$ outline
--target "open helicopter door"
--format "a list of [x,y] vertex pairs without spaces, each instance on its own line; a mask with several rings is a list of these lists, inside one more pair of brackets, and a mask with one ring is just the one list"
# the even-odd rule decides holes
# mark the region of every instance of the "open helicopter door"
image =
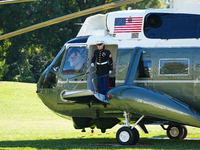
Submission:
[[[96,102],[99,100],[104,103],[105,99],[96,91],[98,91],[98,87],[96,73],[96,69],[95,67],[91,67],[91,60],[94,52],[97,48],[96,45],[91,45],[87,48],[88,47],[84,44],[71,44],[66,46],[61,54],[61,52],[60,51],[60,56],[56,62],[61,62],[60,70],[57,76],[57,90],[59,94],[58,101],[58,103],[74,102],[81,103],[87,103],[91,101]],[[113,69],[112,74],[109,75],[112,82],[110,85],[110,89],[111,88],[115,86],[115,74],[116,58],[118,46],[116,44],[112,45],[105,45],[105,48],[110,50],[111,53],[113,57]]]
[[[113,89],[111,88],[115,87],[115,83],[116,67],[116,58],[118,49],[118,45],[116,44],[105,44],[105,49],[109,50],[111,52],[113,61],[113,70],[111,74],[109,74],[109,84],[108,82],[109,89]],[[87,77],[87,89],[91,89],[89,90],[93,91],[99,95],[98,92],[98,86],[96,72],[96,67],[91,67],[89,71],[90,72]],[[91,64],[92,59],[94,52],[97,48],[97,46],[95,45],[90,45],[89,48],[89,57],[88,66],[92,65]],[[99,96],[99,99],[101,99],[101,96]]]

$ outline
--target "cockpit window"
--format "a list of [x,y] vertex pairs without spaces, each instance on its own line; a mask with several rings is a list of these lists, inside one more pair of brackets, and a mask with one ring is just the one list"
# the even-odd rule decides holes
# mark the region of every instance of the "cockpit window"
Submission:
[[52,68],[51,66],[52,70],[53,70],[57,73],[60,69],[60,65],[64,54],[64,50],[62,50],[66,47],[63,47],[52,63]]
[[85,57],[86,51],[86,47],[70,47],[68,50],[68,52],[66,56],[65,61],[63,68],[63,73],[83,73],[84,69]]
[[64,46],[57,55],[56,57],[51,64],[43,73],[40,79],[39,86],[41,88],[56,88],[56,74],[59,72],[60,68],[60,67],[64,53],[65,46]]

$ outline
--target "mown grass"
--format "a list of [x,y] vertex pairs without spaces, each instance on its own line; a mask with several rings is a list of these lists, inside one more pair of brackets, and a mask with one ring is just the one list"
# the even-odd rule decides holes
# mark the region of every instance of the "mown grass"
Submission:
[[[91,145],[91,143],[117,143],[115,137],[116,131],[121,127],[118,125],[113,128],[109,130],[104,134],[102,134],[99,129],[95,129],[93,135],[90,129],[86,129],[84,133],[79,130],[75,130],[73,126],[71,121],[67,120],[56,115],[46,107],[36,95],[36,84],[21,83],[11,82],[0,82],[0,149],[42,149],[51,149],[55,150],[70,149],[115,149],[180,149],[200,149],[200,140],[178,140],[156,139],[152,139],[152,137],[166,137],[165,131],[159,126],[147,126],[150,133],[145,135],[139,128],[140,136],[140,140],[138,145],[132,146],[105,146]],[[188,127],[188,134],[187,138],[200,138],[200,129],[191,127]]]

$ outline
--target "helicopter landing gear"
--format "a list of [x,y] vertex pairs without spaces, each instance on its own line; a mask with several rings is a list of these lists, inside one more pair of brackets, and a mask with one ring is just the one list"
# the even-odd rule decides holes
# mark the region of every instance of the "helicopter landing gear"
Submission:
[[136,123],[131,127],[130,126],[130,115],[125,112],[124,113],[125,121],[126,125],[118,130],[116,136],[116,138],[119,144],[124,145],[134,145],[138,143],[139,139],[139,133],[137,129],[134,127],[143,119],[144,115],[140,117]]
[[171,139],[182,139],[186,138],[188,131],[187,133],[187,129],[186,126],[182,125],[169,125],[167,129],[167,136]]
[[116,138],[119,144],[124,145],[135,145],[139,140],[139,133],[137,129],[135,128],[131,129],[130,127],[123,127],[121,128],[117,131]]
[[186,138],[187,137],[188,131],[185,125],[182,125],[184,132],[182,139]]

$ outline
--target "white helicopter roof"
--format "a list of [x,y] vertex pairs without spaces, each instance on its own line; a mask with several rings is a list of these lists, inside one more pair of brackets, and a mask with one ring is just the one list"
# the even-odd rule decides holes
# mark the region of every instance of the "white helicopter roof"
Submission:
[[[106,43],[110,44],[127,45],[125,46],[131,45],[132,47],[133,43],[138,44],[143,46],[143,43],[147,43],[144,45],[151,45],[155,46],[155,43],[161,43],[161,45],[165,44],[169,42],[165,42],[165,40],[158,39],[154,39],[153,41],[145,37],[144,34],[143,27],[145,16],[150,13],[174,13],[181,14],[179,13],[190,14],[200,14],[200,0],[171,0],[171,5],[170,9],[154,9],[136,10],[132,10],[118,11],[112,12],[105,14],[99,14],[88,17],[85,21],[82,27],[77,35],[77,37],[82,37],[87,36],[89,37],[87,41],[88,44],[95,44],[95,41],[99,40],[106,41]],[[130,22],[134,23],[134,28],[132,23],[130,30],[126,26],[126,29],[119,27],[121,23],[128,22],[130,18]],[[174,45],[171,42],[180,43],[177,41],[181,41],[181,43],[185,43],[188,45],[187,41],[191,44],[194,40],[187,39],[177,40],[179,39],[175,39],[170,41],[171,44]],[[200,41],[195,39],[195,43],[192,44],[194,45]],[[123,30],[127,30],[126,34],[126,31]]]
[[[200,0],[171,0],[170,3],[170,9],[156,9],[136,10],[132,10],[120,11],[112,12],[105,14],[100,14],[89,17],[86,19],[82,27],[77,35],[77,37],[86,36],[91,36],[89,35],[98,36],[105,36],[109,34],[114,34],[117,32],[115,28],[115,25],[124,19],[122,19],[123,18],[131,18],[131,16],[133,20],[140,21],[142,24],[143,22],[144,21],[141,22],[145,15],[151,12],[164,13],[185,13],[196,14],[200,14]],[[121,18],[121,19],[115,19],[117,18]],[[137,36],[140,37],[140,35]],[[120,37],[121,39],[121,34]]]
[[98,36],[105,36],[109,34],[114,34],[115,19],[118,18],[125,18],[132,17],[132,19],[138,18],[139,16],[140,21],[143,22],[142,20],[146,14],[150,13],[151,12],[165,12],[170,13],[174,12],[173,10],[169,9],[148,9],[146,10],[132,10],[120,11],[112,12],[105,14],[99,14],[92,16],[88,17],[85,21],[82,27],[77,35],[77,37],[86,36],[91,36],[89,35]]

